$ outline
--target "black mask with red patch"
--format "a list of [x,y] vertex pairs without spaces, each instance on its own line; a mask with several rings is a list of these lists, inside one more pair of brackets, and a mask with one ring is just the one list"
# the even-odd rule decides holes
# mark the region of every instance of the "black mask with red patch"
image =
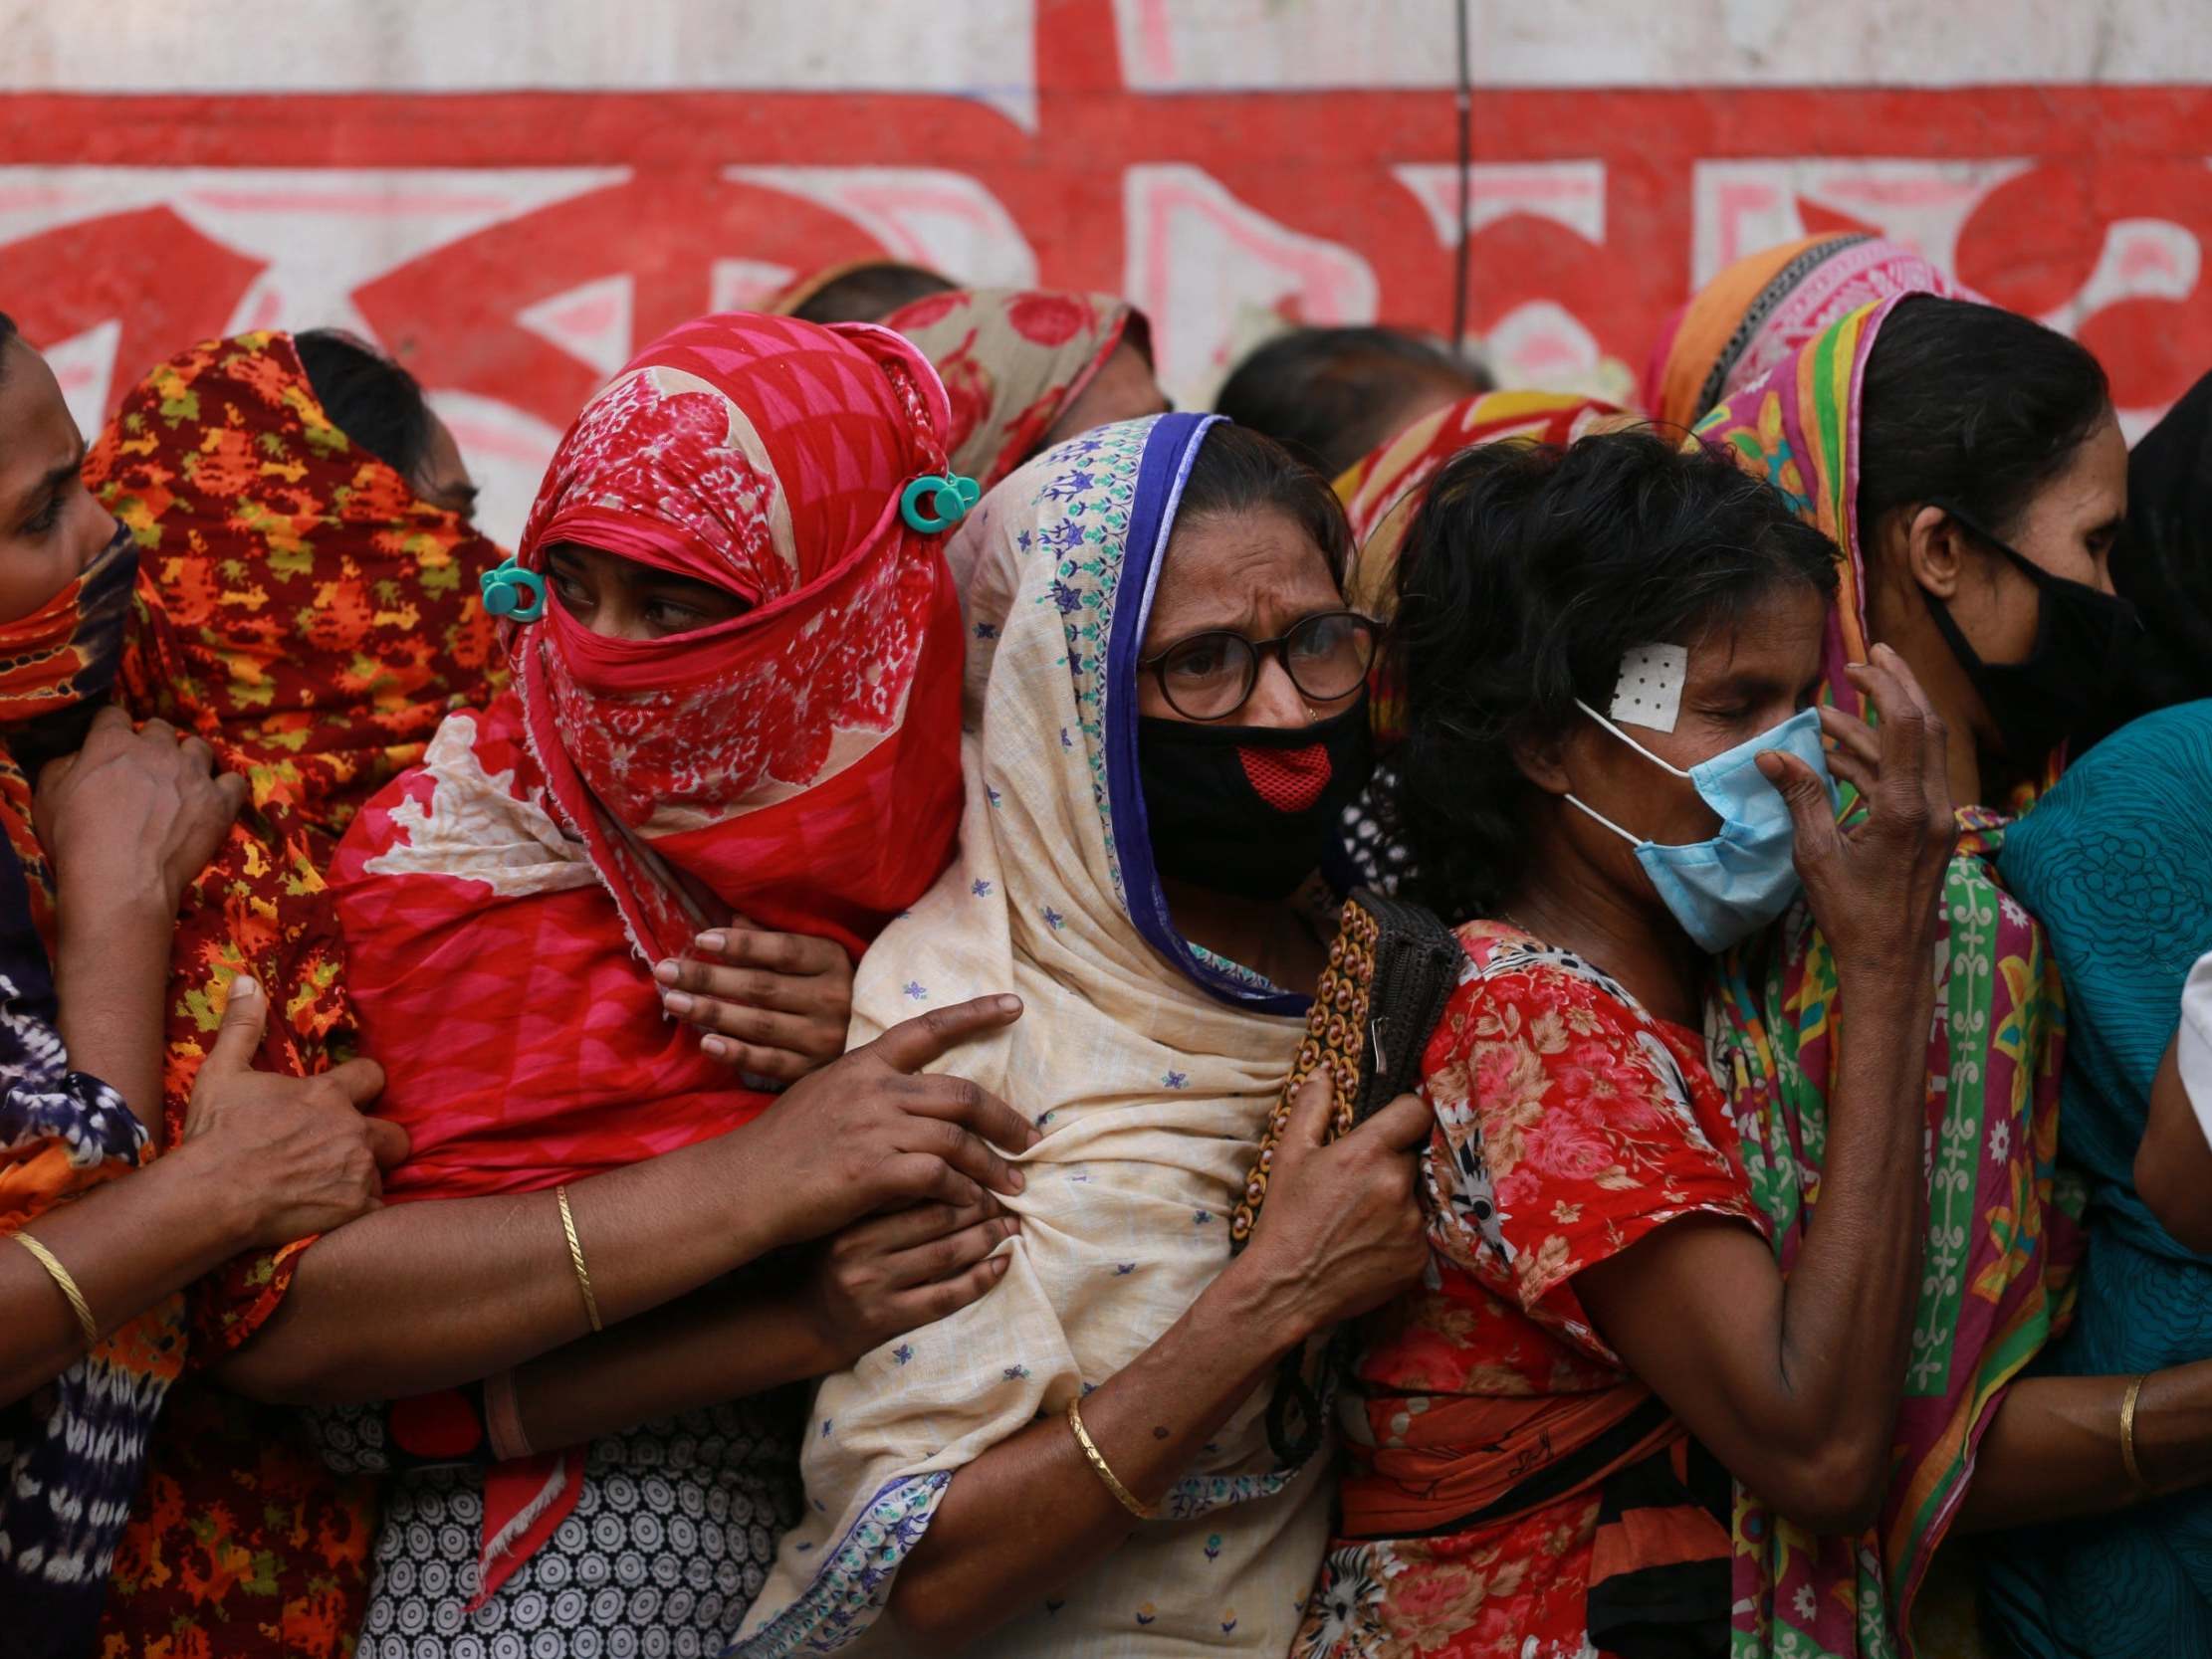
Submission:
[[1211,725],[1153,718],[1138,720],[1138,767],[1155,864],[1161,876],[1215,891],[1260,900],[1285,899],[1316,868],[1342,811],[1370,777],[1372,753],[1367,700],[1363,694],[1347,711],[1312,726],[1288,728]]

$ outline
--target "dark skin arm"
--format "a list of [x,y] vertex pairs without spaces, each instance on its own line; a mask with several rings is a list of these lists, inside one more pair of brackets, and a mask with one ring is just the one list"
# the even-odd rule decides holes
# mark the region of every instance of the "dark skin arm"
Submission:
[[2034,1377],[2013,1383],[1982,1441],[1973,1477],[1955,1524],[1965,1532],[2000,1530],[2041,1522],[2118,1511],[2149,1496],[2188,1490],[2212,1482],[2212,1360],[2150,1372],[2138,1397],[2134,1422],[2134,1453],[2149,1492],[2138,1492],[2124,1470],[2119,1418],[2131,1377]]
[[[1019,1016],[1016,998],[983,998],[908,1021],[794,1086],[758,1120],[725,1136],[568,1186],[571,1212],[603,1322],[610,1326],[698,1289],[773,1249],[827,1234],[877,1211],[929,1201],[980,1205],[985,1190],[1019,1192],[1023,1178],[992,1146],[1025,1149],[1037,1137],[1027,1119],[963,1079],[918,1072],[929,1061]],[[340,1404],[421,1394],[475,1380],[586,1336],[590,1328],[553,1192],[396,1205],[325,1237],[303,1255],[292,1289],[266,1327],[222,1367],[225,1384],[253,1396],[294,1403]]]
[[[1318,1332],[1381,1304],[1417,1277],[1428,1259],[1414,1189],[1416,1149],[1435,1126],[1426,1102],[1404,1096],[1340,1142],[1320,1144],[1330,1097],[1326,1081],[1315,1081],[1300,1095],[1271,1175],[1268,1202],[1250,1244],[1152,1347],[1082,1399],[1084,1426],[1117,1478],[1142,1502],[1155,1505],[1189,1469],[1211,1437],[1285,1355]],[[924,1538],[898,1571],[888,1609],[907,1641],[927,1653],[951,1653],[986,1634],[1040,1594],[1068,1582],[1116,1550],[1138,1525],[1095,1473],[1062,1414],[1056,1411],[992,1448],[957,1472]]]
[[1786,1281],[1768,1248],[1748,1226],[1707,1216],[1679,1219],[1575,1279],[1577,1294],[1608,1342],[1736,1477],[1778,1511],[1817,1533],[1856,1533],[1878,1512],[1906,1364],[1922,1235],[1921,1157],[1926,1034],[1933,1017],[1932,956],[1939,901],[1953,838],[1941,725],[1899,658],[1878,646],[1873,663],[1854,674],[1881,717],[1857,749],[1840,749],[1836,769],[1870,796],[1871,816],[1848,836],[1838,832],[1826,791],[1803,762],[1770,753],[1761,766],[1790,802],[1805,890],[1837,959],[1845,1009],[1818,1216]]
[[[35,1218],[27,1229],[68,1269],[105,1335],[241,1251],[342,1223],[376,1202],[379,1157],[392,1162],[405,1153],[405,1137],[393,1127],[364,1120],[358,1111],[381,1081],[372,1064],[358,1060],[313,1081],[276,1077],[250,1070],[266,1019],[267,999],[251,981],[233,981],[221,1028],[195,1085],[182,1141],[156,1161]],[[0,1402],[18,1399],[74,1362],[85,1351],[84,1332],[64,1294],[27,1249],[0,1246]]]
[[524,1431],[535,1449],[569,1445],[625,1430],[646,1419],[737,1398],[844,1368],[885,1340],[949,1316],[985,1294],[1003,1275],[1006,1257],[989,1255],[1018,1227],[988,1198],[975,1206],[924,1205],[855,1224],[819,1249],[803,1282],[782,1290],[767,1289],[758,1278],[716,1286],[529,1362],[514,1373],[516,1402]]
[[95,716],[82,748],[42,769],[33,811],[38,833],[55,866],[59,938],[54,966],[60,1031],[74,1068],[103,1080],[128,1104],[158,1144],[164,1133],[161,1099],[161,1034],[170,942],[182,890],[213,856],[246,797],[246,781],[236,774],[213,772],[213,751],[198,737],[184,738],[160,720],[135,730],[121,711],[110,708]]
[[2138,1195],[2176,1241],[2193,1250],[2212,1253],[2212,1152],[2180,1075],[2175,1044],[2169,1044],[2152,1082],[2146,1128],[2132,1166]]

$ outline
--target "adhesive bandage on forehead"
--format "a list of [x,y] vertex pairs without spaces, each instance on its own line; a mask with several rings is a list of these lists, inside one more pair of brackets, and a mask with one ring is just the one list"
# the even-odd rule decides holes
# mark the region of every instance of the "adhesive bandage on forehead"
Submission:
[[1688,650],[1678,645],[1653,643],[1633,647],[1624,654],[1609,711],[1613,722],[1634,725],[1669,734],[1676,727],[1681,697],[1686,683]]

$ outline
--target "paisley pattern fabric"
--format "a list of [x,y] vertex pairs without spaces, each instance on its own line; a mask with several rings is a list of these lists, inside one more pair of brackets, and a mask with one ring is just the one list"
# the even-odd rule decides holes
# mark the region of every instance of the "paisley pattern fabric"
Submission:
[[[272,1016],[258,1064],[303,1076],[344,1057],[356,1040],[327,870],[339,834],[368,795],[412,760],[449,709],[486,702],[502,679],[477,580],[502,554],[461,518],[423,502],[404,478],[337,429],[318,400],[289,335],[259,332],[201,344],[158,367],[129,394],[91,452],[85,476],[129,533],[139,563],[118,687],[133,716],[158,716],[207,739],[222,765],[250,779],[250,805],[184,901],[172,954],[163,1103],[173,1135],[218,1026],[229,979],[248,970],[272,991]],[[129,1525],[102,1637],[107,1650],[137,1653],[155,1641],[187,1641],[212,1655],[336,1654],[349,1642],[365,1586],[365,1541],[373,1528],[373,1489],[333,1478],[302,1443],[289,1413],[234,1400],[188,1377],[156,1435],[151,1475]],[[235,1262],[190,1293],[196,1361],[209,1364],[258,1331],[288,1288],[303,1242]]]
[[971,290],[925,297],[893,312],[884,323],[913,339],[929,356],[943,380],[950,403],[952,466],[989,490],[1035,454],[1053,427],[1125,339],[1150,353],[1150,327],[1142,312],[1110,295],[1001,290]]
[[[1927,1238],[1889,1487],[1878,1527],[1860,1539],[1810,1537],[1738,1492],[1736,1651],[1848,1659],[1909,1651],[1914,1599],[1972,1477],[1976,1451],[2008,1384],[2051,1338],[2076,1243],[2053,1198],[2065,1017],[2057,965],[2032,915],[2006,893],[1996,874],[2010,820],[1983,806],[1959,811],[1961,839],[1946,878],[1936,961],[1936,1023],[1926,1052]],[[1718,1065],[1740,1130],[1743,1159],[1786,1272],[1817,1204],[1829,1099],[1839,1059],[1839,980],[1829,947],[1802,903],[1771,930],[1722,959],[1707,1011]],[[1891,300],[1852,311],[1714,412],[1696,433],[1776,488],[1842,549],[1840,596],[1830,615],[1820,700],[1861,716],[1871,712],[1841,670],[1867,657],[1867,569],[1856,517],[1858,385]],[[1863,810],[1847,788],[1845,814]]]
[[[2139,719],[2090,750],[2012,831],[2001,857],[2006,882],[2043,922],[2068,989],[2070,1032],[2060,1149],[2089,1181],[2079,1318],[2036,1367],[2049,1375],[2128,1375],[2197,1359],[2212,1349],[2212,1261],[2176,1243],[2144,1205],[2134,1186],[2133,1161],[2146,1125],[2151,1081],[2176,1032],[2183,981],[2212,936],[2212,703],[2192,702]],[[2199,1489],[2109,1515],[2007,1534],[1984,1563],[1987,1608],[2018,1652],[2036,1658],[2140,1659],[2212,1649],[2212,1499]]]
[[[1458,931],[1469,961],[1425,1054],[1422,1089],[1438,1120],[1422,1165],[1433,1273],[1373,1323],[1342,1405],[1350,1458],[1342,1489],[1342,1519],[1293,1653],[1299,1659],[1583,1659],[1594,1652],[1590,1608],[1604,1476],[1684,1438],[1595,1331],[1574,1294],[1575,1276],[1683,1215],[1712,1214],[1766,1230],[1734,1150],[1735,1131],[1698,1034],[1654,1018],[1601,969],[1499,922],[1473,922]],[[1713,1560],[1713,1606],[1724,1604],[1726,1534],[1719,1519],[1700,1514],[1701,1545]],[[1541,1500],[1515,1502],[1521,1482],[1551,1487]]]
[[[853,1042],[923,1010],[1011,989],[1029,1012],[1005,1032],[963,1045],[944,1067],[1035,1112],[1046,1138],[1024,1155],[1026,1188],[1005,1204],[1024,1219],[1001,1280],[975,1305],[874,1350],[820,1384],[804,1436],[805,1518],[787,1538],[735,1653],[765,1659],[892,1639],[879,1625],[901,1564],[925,1534],[959,1468],[1125,1366],[1179,1319],[1229,1260],[1229,1217],[1303,1031],[1303,1001],[1174,933],[1148,842],[1136,764],[1136,665],[1180,488],[1212,417],[1171,415],[1105,427],[1051,450],[1003,483],[963,525],[948,553],[968,598],[967,798],[959,861],[863,960],[855,987]],[[1264,1389],[1233,1414],[1153,1523],[1066,1588],[1035,1600],[966,1651],[994,1659],[1055,1652],[1138,1659],[1224,1649],[1285,1652],[1324,1544],[1330,1495],[1324,1456],[1299,1469],[1278,1467],[1266,1446]]]

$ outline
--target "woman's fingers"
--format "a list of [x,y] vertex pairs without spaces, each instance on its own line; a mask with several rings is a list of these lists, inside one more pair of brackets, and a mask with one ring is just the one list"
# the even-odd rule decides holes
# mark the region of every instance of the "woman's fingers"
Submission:
[[701,1042],[703,1052],[750,1077],[782,1083],[795,1083],[820,1068],[821,1062],[818,1058],[784,1049],[760,1047],[719,1035],[708,1035]]
[[1832,798],[1824,781],[1805,761],[1783,750],[1763,750],[1754,759],[1763,776],[1781,793],[1792,818],[1796,861],[1801,874],[1835,856],[1841,845]]
[[854,1243],[883,1254],[902,1252],[1005,1215],[995,1196],[986,1192],[979,1203],[960,1205],[939,1202],[918,1204],[856,1225],[849,1233]]
[[666,996],[700,997],[797,1015],[826,1012],[843,1005],[840,982],[818,975],[792,975],[762,969],[726,966],[689,956],[668,959],[656,964],[652,974]]
[[778,976],[813,976],[841,973],[849,964],[843,948],[831,940],[810,935],[781,933],[735,926],[703,933],[694,939],[694,949],[702,955],[718,959],[734,967],[754,968]]
[[664,991],[663,1005],[672,1016],[705,1032],[716,1033],[754,1047],[791,1051],[816,1063],[836,1057],[843,1050],[843,1026],[796,1014],[779,1012],[680,991]]
[[1867,723],[1833,707],[1821,707],[1818,712],[1823,734],[1833,745],[1829,751],[1832,761],[1836,755],[1849,755],[1862,761],[1871,767],[1879,763],[1880,748],[1879,735]]
[[929,1284],[961,1273],[991,1254],[1003,1241],[1019,1231],[1016,1218],[1004,1215],[977,1222],[958,1231],[885,1257],[885,1282],[895,1288]]
[[899,1331],[915,1330],[940,1321],[981,1299],[1003,1277],[1010,1257],[996,1254],[975,1264],[959,1275],[904,1292],[889,1300],[892,1323]]

